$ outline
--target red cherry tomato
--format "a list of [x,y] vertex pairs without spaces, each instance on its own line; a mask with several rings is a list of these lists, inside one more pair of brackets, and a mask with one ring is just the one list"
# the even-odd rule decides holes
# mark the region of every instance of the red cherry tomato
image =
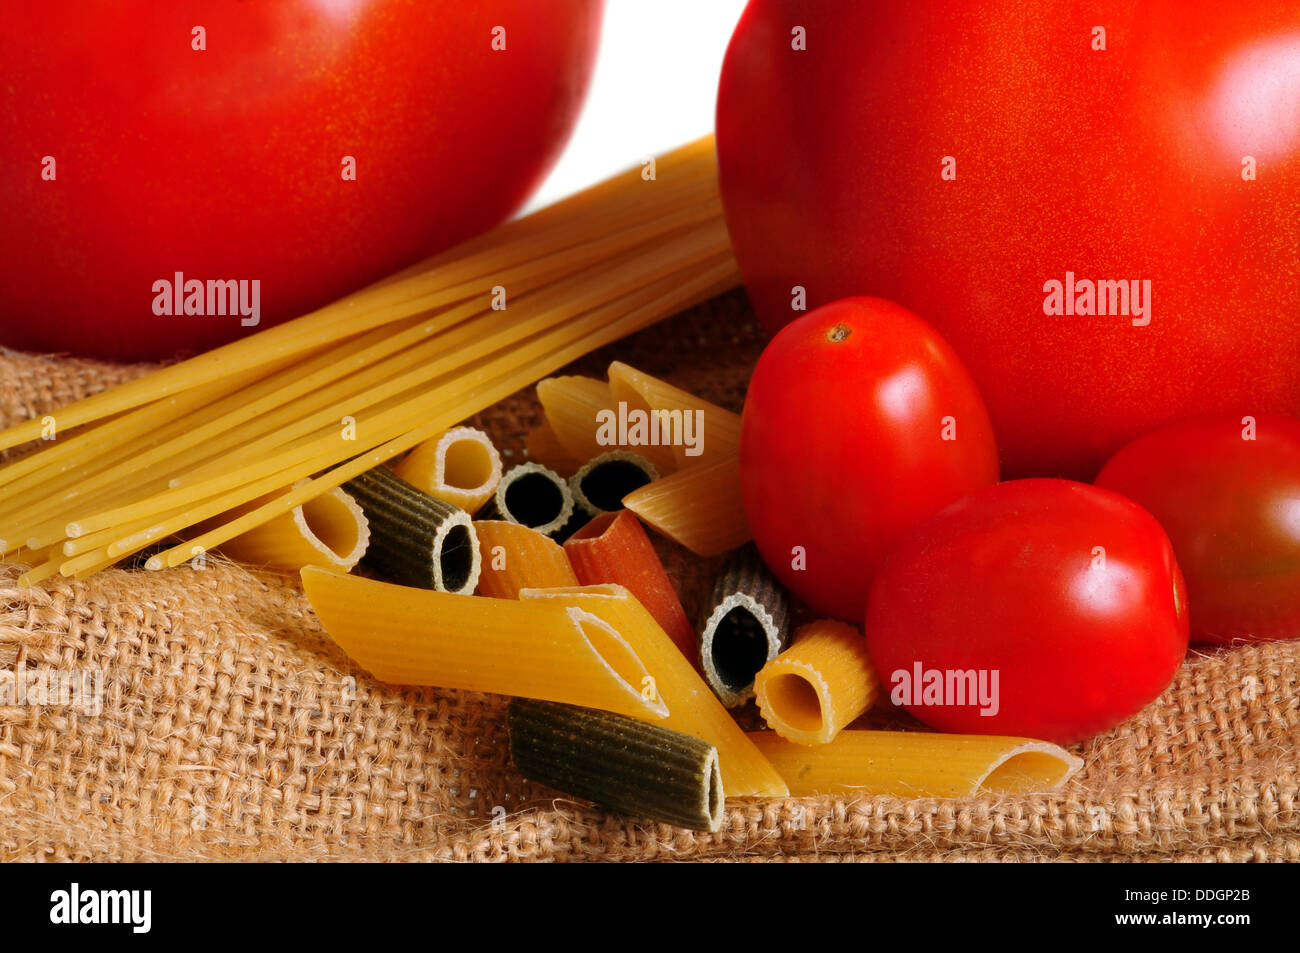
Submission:
[[1187,583],[1193,640],[1210,643],[1300,637],[1300,419],[1263,413],[1257,417],[1217,415],[1172,424],[1129,444],[1109,460],[1097,478],[1096,484],[1129,497],[1153,514],[1169,535]]
[[[1272,0],[1226,6],[1218,0],[1160,0],[1102,5],[1073,0],[863,2],[859,0],[752,0],[734,35],[721,78],[717,122],[721,189],[735,249],[752,301],[771,330],[789,322],[792,287],[803,286],[810,306],[852,295],[876,295],[899,302],[933,323],[966,363],[989,407],[1009,474],[1092,478],[1111,452],[1165,422],[1206,411],[1300,412],[1300,218],[1295,209],[1300,186],[1300,3]],[[1151,284],[1146,316],[1123,315],[1119,286],[1107,287],[1105,314],[1055,313],[1048,282],[1067,283],[1067,272],[1080,281]],[[1075,286],[1074,304],[1097,311],[1096,292]]]
[[742,422],[740,470],[743,505],[752,535],[767,564],[789,589],[818,611],[851,621],[861,620],[870,579],[893,542],[927,516],[971,490],[997,482],[997,451],[987,413],[971,379],[955,355],[934,329],[905,309],[881,299],[859,298],[836,302],[809,313],[783,330],[764,350],[748,387]]
[[[1032,737],[1066,744],[1105,731],[1138,711],[1168,687],[1189,643],[1185,588],[1170,542],[1155,519],[1131,500],[1097,487],[1061,480],[1033,479],[1008,482],[970,494],[927,521],[892,551],[871,587],[866,632],[870,654],[886,690],[921,720],[943,731]],[[927,696],[927,685],[943,689]]]
[[443,0],[197,0],[193,2],[51,0],[38,4],[6,3],[0,48],[0,345],[135,359],[208,348],[256,330],[240,315],[155,315],[156,281],[245,281],[250,312],[253,279],[259,281],[260,328],[297,316],[497,223],[522,203],[555,159],[579,111],[595,55],[601,0],[495,0],[490,4]]

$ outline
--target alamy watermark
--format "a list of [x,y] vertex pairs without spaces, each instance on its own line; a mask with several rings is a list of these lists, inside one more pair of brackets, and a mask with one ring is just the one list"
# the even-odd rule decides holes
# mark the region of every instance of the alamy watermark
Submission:
[[912,707],[952,707],[979,706],[981,716],[992,717],[1000,710],[999,688],[1000,670],[978,669],[954,670],[926,669],[921,661],[916,661],[911,669],[897,669],[891,675],[891,700],[894,705]]
[[153,313],[158,316],[203,315],[241,315],[241,326],[252,327],[260,324],[260,279],[186,280],[182,272],[175,272],[173,279],[157,279],[152,286],[155,297],[153,303]]
[[66,670],[41,667],[29,668],[24,661],[13,670],[0,670],[0,707],[77,707],[88,717],[102,713],[104,694],[104,671],[94,669],[76,669]]
[[82,889],[80,883],[72,882],[68,890],[55,890],[50,897],[51,907],[49,918],[51,923],[57,925],[129,925],[134,933],[141,934],[151,932],[152,890],[100,890]]
[[1067,271],[1064,280],[1050,279],[1044,283],[1043,313],[1047,315],[1116,316],[1131,316],[1133,326],[1143,327],[1150,324],[1152,316],[1152,280],[1106,280],[1076,279],[1075,272]]
[[703,452],[704,428],[704,412],[701,408],[691,411],[660,409],[651,410],[629,409],[626,401],[619,401],[616,409],[604,408],[596,412],[596,442],[602,446],[682,446],[687,457],[700,456]]

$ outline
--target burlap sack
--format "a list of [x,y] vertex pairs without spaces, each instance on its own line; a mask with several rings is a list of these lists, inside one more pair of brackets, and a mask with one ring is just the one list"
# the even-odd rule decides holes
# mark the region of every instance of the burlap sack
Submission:
[[[724,831],[712,837],[611,816],[521,780],[507,764],[501,699],[481,694],[386,687],[353,666],[323,633],[292,575],[257,572],[217,559],[201,570],[185,567],[160,573],[110,570],[83,582],[19,589],[16,566],[0,566],[0,671],[102,672],[102,710],[89,712],[61,700],[0,708],[0,860],[912,860],[1300,860],[1300,641],[1191,654],[1166,694],[1122,727],[1077,748],[1087,766],[1063,791],[1052,795],[944,800],[879,797],[730,801]],[[615,356],[736,409],[762,341],[738,292],[587,358],[574,369],[596,374]],[[31,417],[141,372],[82,361],[4,354],[0,356],[1,424]],[[531,390],[502,403],[477,420],[496,437],[508,464],[522,458],[521,437],[538,416]],[[713,567],[665,543],[661,549],[692,616]]]

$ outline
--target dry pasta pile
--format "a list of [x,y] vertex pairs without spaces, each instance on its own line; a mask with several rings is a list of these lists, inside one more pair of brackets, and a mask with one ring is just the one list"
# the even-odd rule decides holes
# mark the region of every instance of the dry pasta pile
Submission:
[[[130,557],[152,571],[203,558],[209,548],[253,564],[299,570],[306,594],[327,632],[357,662],[383,682],[507,694],[511,760],[526,777],[629,814],[710,832],[720,828],[725,798],[853,791],[946,797],[1051,788],[1078,770],[1080,761],[1057,746],[1029,739],[850,729],[883,695],[859,630],[835,620],[814,620],[793,632],[791,601],[750,544],[738,486],[739,416],[618,361],[606,378],[552,376],[536,385],[546,420],[527,437],[528,461],[507,469],[486,433],[457,423],[589,351],[733,286],[738,280],[718,202],[711,141],[703,140],[660,159],[653,179],[632,171],[321,310],[0,433],[0,449],[50,441],[0,469],[0,555],[31,565],[20,581],[31,586],[57,574],[79,578]],[[689,619],[645,527],[704,557],[728,555],[700,620]],[[745,732],[734,711],[752,698],[771,731]]]
[[[377,468],[360,488],[370,536],[383,550],[360,561],[370,579],[317,563],[300,570],[306,594],[328,633],[352,658],[382,681],[513,695],[507,714],[512,761],[526,777],[618,811],[703,831],[718,830],[726,797],[802,795],[851,791],[946,797],[1046,789],[1061,783],[1080,767],[1080,760],[1056,746],[1032,739],[848,730],[882,695],[860,631],[842,622],[816,619],[792,634],[790,598],[762,563],[732,505],[718,505],[739,495],[734,477],[738,416],[617,361],[605,381],[575,376],[548,378],[537,385],[546,420],[527,436],[530,460],[505,471],[486,434],[463,427],[436,436],[390,470]],[[698,624],[691,622],[646,530],[645,524],[703,554],[730,552]],[[753,697],[770,731],[745,732],[733,711]]]
[[21,582],[31,585],[56,574],[80,579],[167,539],[172,544],[148,557],[148,569],[175,566],[313,500],[579,356],[738,284],[738,277],[721,215],[711,137],[657,159],[652,175],[639,168],[492,232],[300,319],[266,330],[0,433],[0,451],[36,441],[39,448],[0,468],[0,557],[30,565]]

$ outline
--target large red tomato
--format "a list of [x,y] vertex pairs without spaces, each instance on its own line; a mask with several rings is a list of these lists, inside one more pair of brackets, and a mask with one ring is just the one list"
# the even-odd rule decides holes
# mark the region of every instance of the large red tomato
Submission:
[[793,592],[817,611],[855,622],[862,619],[871,578],[893,544],[925,518],[962,495],[998,481],[998,453],[988,416],[971,378],[949,346],[928,324],[898,305],[878,299],[857,298],[825,305],[784,329],[767,345],[750,380],[744,406],[739,454],[742,502],[753,538],[770,570]]
[[265,2],[122,0],[112,3],[52,0],[40,4],[6,3],[0,56],[0,345],[124,358],[162,357],[181,349],[204,349],[254,330],[241,315],[155,315],[155,281],[245,280],[251,312],[252,280],[259,280],[260,327],[295,316],[500,222],[522,202],[552,164],[577,115],[594,60],[601,0],[493,0],[269,0]]
[[1069,743],[1106,730],[1142,709],[1169,685],[1188,645],[1187,596],[1170,541],[1154,518],[1135,503],[1109,491],[1065,480],[1033,479],[1008,482],[970,494],[923,523],[891,552],[871,588],[866,630],[870,656],[892,699],[935,728],[953,732],[1020,736]]
[[[721,182],[727,217],[746,284],[764,322],[773,330],[791,319],[791,287],[806,287],[810,305],[864,293],[896,300],[936,325],[968,366],[987,402],[1009,471],[1091,476],[1112,451],[1164,421],[1199,411],[1300,411],[1300,5],[1290,0],[1224,5],[1220,0],[909,2],[752,0],[735,34],[723,70],[716,120]],[[1145,314],[1123,316],[1119,285],[1106,286],[1105,315],[1044,311],[1089,309],[1084,282],[1137,282]],[[1066,284],[1073,279],[1077,309],[1065,309]]]
[[1154,515],[1169,535],[1187,583],[1193,640],[1218,643],[1300,637],[1300,418],[1265,414],[1257,416],[1215,415],[1177,422],[1136,440],[1115,454],[1100,471],[1095,484],[1133,499]]

